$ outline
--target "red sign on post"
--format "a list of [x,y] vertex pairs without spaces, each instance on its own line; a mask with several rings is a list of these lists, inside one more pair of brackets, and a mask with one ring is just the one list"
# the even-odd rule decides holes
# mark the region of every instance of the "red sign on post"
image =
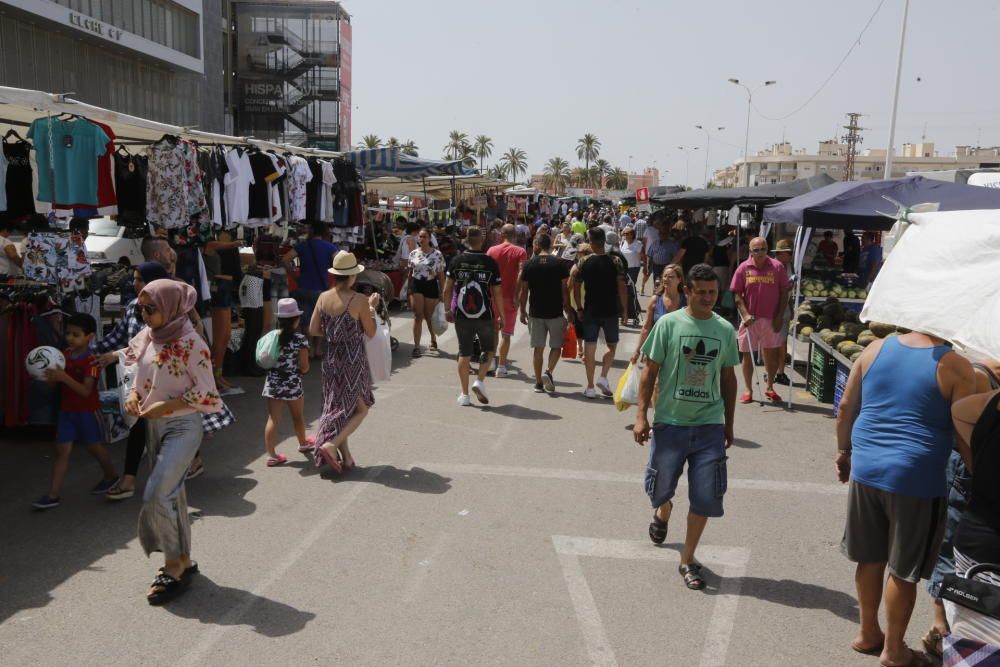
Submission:
[[647,187],[643,187],[636,190],[636,199],[637,203],[648,202],[649,200],[649,191]]

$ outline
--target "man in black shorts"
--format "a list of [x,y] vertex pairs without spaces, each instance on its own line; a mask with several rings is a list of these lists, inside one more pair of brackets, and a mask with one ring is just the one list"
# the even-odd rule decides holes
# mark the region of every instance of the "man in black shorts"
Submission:
[[[454,323],[459,345],[458,370],[462,390],[457,402],[461,406],[471,406],[469,391],[469,374],[474,341],[478,337],[482,352],[486,354],[486,360],[479,365],[478,376],[471,389],[481,403],[489,403],[485,390],[485,377],[491,366],[497,343],[497,331],[504,326],[505,313],[502,304],[500,269],[496,262],[482,251],[484,238],[480,227],[470,226],[467,233],[466,244],[469,249],[455,258],[448,267],[443,296],[447,320]],[[498,304],[499,321],[494,314],[494,303]]]

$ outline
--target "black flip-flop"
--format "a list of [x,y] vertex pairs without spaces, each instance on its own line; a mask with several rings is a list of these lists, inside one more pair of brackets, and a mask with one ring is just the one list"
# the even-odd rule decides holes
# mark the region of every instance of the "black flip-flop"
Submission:
[[655,544],[659,545],[663,544],[666,538],[668,529],[668,521],[664,521],[659,518],[658,509],[654,511],[652,520],[649,525],[648,531],[651,541]]
[[691,590],[703,590],[706,585],[705,579],[701,574],[702,566],[696,562],[685,566],[679,566],[678,571],[683,577],[686,587]]
[[[188,578],[192,576],[200,573],[199,567],[197,562],[192,561],[191,565],[185,568],[181,576],[183,580],[183,578]],[[157,571],[157,575],[164,574],[164,568],[160,567]]]
[[156,592],[147,595],[147,600],[150,605],[157,606],[162,605],[176,598],[187,586],[190,580],[189,578],[183,575],[179,579],[164,573],[157,575],[151,585],[161,587],[163,590]]

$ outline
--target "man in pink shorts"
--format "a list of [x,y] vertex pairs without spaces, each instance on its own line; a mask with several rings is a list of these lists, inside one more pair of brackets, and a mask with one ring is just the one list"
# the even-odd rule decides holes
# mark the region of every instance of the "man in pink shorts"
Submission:
[[738,334],[739,351],[743,353],[742,368],[746,391],[739,400],[743,403],[750,403],[753,399],[752,379],[754,371],[753,351],[762,348],[767,376],[765,395],[771,401],[778,402],[782,399],[775,391],[773,386],[783,348],[781,333],[783,322],[783,312],[789,297],[790,281],[783,265],[778,261],[768,256],[768,246],[765,239],[759,237],[750,240],[750,257],[736,268],[730,287],[742,319]]
[[501,329],[502,338],[499,347],[498,355],[499,359],[495,374],[498,378],[507,376],[507,359],[517,319],[518,305],[516,299],[521,268],[528,259],[525,249],[514,243],[516,234],[515,225],[505,224],[501,229],[503,242],[488,249],[487,255],[499,265],[503,300],[502,304],[494,304],[494,308],[504,308],[505,327]]

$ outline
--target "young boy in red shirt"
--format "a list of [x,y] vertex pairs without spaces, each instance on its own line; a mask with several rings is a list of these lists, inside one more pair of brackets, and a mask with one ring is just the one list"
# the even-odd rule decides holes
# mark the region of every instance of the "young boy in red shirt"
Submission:
[[73,443],[83,443],[102,468],[104,479],[92,489],[92,494],[103,494],[118,480],[110,454],[102,442],[102,434],[99,422],[100,405],[97,384],[100,367],[91,363],[94,357],[90,348],[96,333],[96,320],[90,315],[81,313],[68,316],[65,325],[65,336],[68,347],[65,352],[66,369],[49,369],[46,373],[47,382],[62,384],[60,410],[57,422],[56,441],[49,492],[31,504],[37,509],[43,510],[58,506],[60,502],[60,491],[69,464]]

